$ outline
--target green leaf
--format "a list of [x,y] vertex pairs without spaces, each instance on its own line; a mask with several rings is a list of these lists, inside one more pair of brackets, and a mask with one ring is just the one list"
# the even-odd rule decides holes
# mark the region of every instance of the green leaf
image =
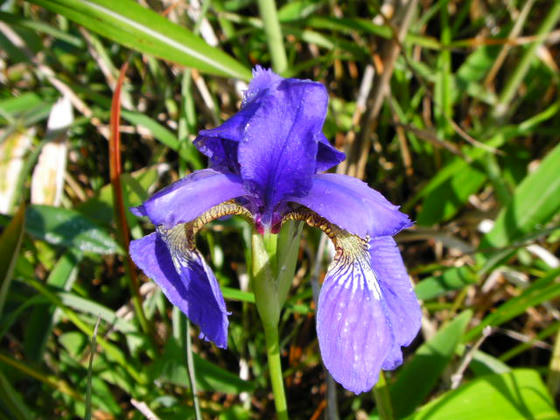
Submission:
[[21,396],[14,388],[10,382],[0,370],[0,395],[1,407],[0,416],[5,413],[15,420],[26,420],[34,418],[29,408],[25,405]]
[[0,318],[2,315],[4,306],[11,283],[13,271],[18,257],[24,231],[25,217],[25,206],[23,203],[14,217],[4,231],[0,237]]
[[125,334],[138,334],[138,329],[133,323],[119,316],[112,310],[103,305],[82,297],[66,292],[60,292],[56,294],[60,299],[61,303],[70,308],[82,313],[91,315],[93,317],[99,317],[114,329]]
[[537,169],[526,177],[516,189],[511,201],[499,214],[493,228],[483,239],[481,243],[481,248],[490,247],[505,247],[526,234],[538,229],[560,211],[560,176],[558,175],[560,166],[560,145],[557,145],[543,160]]
[[523,313],[529,308],[554,299],[560,295],[560,269],[556,269],[550,271],[547,275],[533,283],[532,285],[523,291],[520,295],[510,299],[496,309],[489,315],[483,319],[481,323],[466,333],[464,339],[466,341],[472,340],[478,336],[486,326],[498,326],[510,320]]
[[445,270],[441,275],[428,277],[420,281],[415,287],[415,292],[419,300],[429,300],[442,295],[450,291],[461,289],[469,285],[477,282],[478,277],[475,271],[470,266],[464,266],[460,267],[452,267]]
[[231,57],[220,50],[210,46],[186,29],[166,19],[155,12],[143,7],[131,0],[31,0],[31,1],[52,11],[58,13],[99,34],[121,44],[146,54],[150,54],[188,67],[192,67],[208,73],[248,80],[251,76],[250,71]]
[[[457,158],[458,164],[451,164],[450,166],[456,169],[451,177],[440,184],[427,195],[423,203],[422,209],[417,218],[417,224],[424,226],[430,226],[437,223],[448,220],[454,216],[464,205],[467,201],[468,197],[480,189],[486,180],[486,175],[480,171],[470,166]],[[434,176],[433,180],[438,179]],[[431,181],[430,185],[435,181]]]
[[[242,380],[236,375],[210,362],[205,360],[196,354],[193,354],[196,374],[196,379],[198,390],[207,391],[216,391],[224,393],[237,394],[244,391],[250,391],[254,389],[254,383]],[[166,344],[163,355],[150,367],[150,375],[153,380],[169,383],[184,387],[188,387],[188,376],[181,347],[176,339],[170,339]]]
[[536,419],[557,419],[559,414],[554,407],[554,403],[540,377],[537,371],[526,369],[519,369],[508,373],[483,376],[454,390],[448,392],[424,406],[407,420],[449,420],[513,420]]
[[221,289],[223,295],[225,299],[238,301],[251,303],[255,303],[255,298],[254,293],[250,292],[246,292],[241,290],[229,287],[223,286]]
[[464,311],[451,322],[438,331],[436,335],[417,350],[412,360],[405,364],[396,381],[390,388],[391,400],[397,402],[405,402],[394,405],[395,417],[400,418],[409,414],[426,398],[437,383],[439,377],[451,360],[460,341],[466,327],[472,316],[472,311]]
[[[48,338],[51,333],[55,317],[55,307],[52,305],[39,305],[34,307],[29,318],[26,323],[26,327],[24,333],[24,348],[27,358],[32,361],[38,361],[42,360]],[[67,290],[71,287],[78,272],[78,265],[82,257],[80,252],[74,249],[70,249],[60,258],[47,278],[47,284],[53,287]]]
[[28,208],[26,214],[26,228],[27,232],[34,236],[51,244],[74,248],[84,252],[88,252],[102,254],[122,253],[122,249],[109,233],[78,212],[73,210],[42,205],[35,205]]

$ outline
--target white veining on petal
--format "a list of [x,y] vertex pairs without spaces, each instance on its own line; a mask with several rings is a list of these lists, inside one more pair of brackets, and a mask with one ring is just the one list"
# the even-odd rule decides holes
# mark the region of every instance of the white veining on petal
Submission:
[[166,244],[171,254],[173,264],[177,273],[181,274],[182,270],[189,267],[189,266],[195,258],[196,250],[190,250],[188,244],[187,233],[185,224],[181,224],[170,229],[166,229],[161,226],[157,227],[157,230],[160,236]]
[[329,268],[329,276],[336,278],[336,282],[343,287],[351,290],[354,295],[358,290],[363,291],[366,287],[372,294],[374,299],[381,300],[381,292],[379,284],[370,262],[369,247],[368,241],[343,231],[339,231],[334,238],[338,252],[333,262]]

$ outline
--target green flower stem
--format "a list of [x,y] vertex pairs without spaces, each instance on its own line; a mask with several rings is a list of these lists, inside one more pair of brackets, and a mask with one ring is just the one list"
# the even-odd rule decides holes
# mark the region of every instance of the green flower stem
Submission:
[[282,370],[280,356],[278,326],[281,307],[279,300],[278,282],[275,273],[277,264],[276,259],[276,235],[268,235],[264,237],[253,231],[252,236],[252,256],[251,273],[252,287],[255,294],[256,305],[264,328],[268,360],[268,364],[277,415],[278,420],[288,419],[287,404],[284,390]]
[[267,350],[268,364],[271,381],[275,402],[275,406],[278,420],[287,420],[288,418],[287,404],[285,395],[282,370],[279,347],[279,340],[278,329],[277,325],[273,327],[269,326],[264,328],[265,332],[265,337]]
[[385,376],[383,370],[380,373],[379,379],[373,390],[373,392],[380,419],[383,420],[394,420],[394,416],[390,397],[388,385],[386,381]]
[[287,59],[283,41],[282,33],[277,14],[276,5],[274,0],[258,0],[258,4],[260,13],[263,23],[264,30],[266,35],[268,46],[271,56],[273,69],[277,73],[283,73],[287,68]]

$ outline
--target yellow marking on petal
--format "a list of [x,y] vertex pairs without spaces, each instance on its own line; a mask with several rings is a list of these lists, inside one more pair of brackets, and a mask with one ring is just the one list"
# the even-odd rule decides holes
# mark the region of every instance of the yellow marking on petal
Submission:
[[192,250],[195,246],[195,235],[201,230],[203,226],[215,220],[225,216],[234,215],[240,216],[247,220],[251,225],[253,222],[253,215],[248,209],[238,204],[232,200],[213,207],[203,213],[191,222],[184,224],[189,247]]
[[336,276],[338,282],[348,288],[352,288],[353,292],[359,289],[366,287],[372,291],[373,295],[376,299],[380,299],[381,293],[375,273],[371,266],[371,257],[369,253],[369,237],[362,238],[347,231],[331,223],[326,219],[307,208],[301,207],[285,215],[283,221],[291,220],[298,221],[305,221],[309,226],[318,228],[322,231],[330,238],[334,245],[336,250],[336,255],[333,261],[329,266],[327,275]]

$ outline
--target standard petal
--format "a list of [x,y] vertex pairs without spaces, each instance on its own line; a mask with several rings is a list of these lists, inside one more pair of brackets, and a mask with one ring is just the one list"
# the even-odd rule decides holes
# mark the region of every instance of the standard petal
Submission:
[[241,141],[246,127],[248,123],[260,106],[260,99],[268,94],[270,90],[274,90],[279,83],[284,79],[270,70],[264,69],[257,65],[253,70],[253,78],[244,96],[241,109],[235,114],[219,126],[212,129],[205,130],[201,130],[198,137],[193,141],[198,150],[209,158],[211,166],[216,169],[222,171],[229,171],[235,173],[239,173],[238,152],[238,145]]
[[392,235],[412,225],[408,216],[399,211],[399,207],[392,204],[380,193],[372,189],[365,183],[353,177],[337,174],[318,174],[313,177],[313,184],[307,195],[300,197],[287,197],[286,200],[297,202],[307,207],[337,226],[363,238],[368,235],[372,237]]
[[333,147],[323,133],[319,133],[318,137],[319,139],[318,149],[316,161],[316,168],[315,172],[323,172],[337,165],[345,159],[345,153],[342,152]]
[[130,254],[133,260],[140,269],[157,283],[171,303],[179,308],[191,321],[199,326],[203,337],[215,343],[218,347],[225,348],[227,344],[228,315],[224,300],[215,277],[200,255],[196,250],[187,255],[173,255],[168,246],[158,233],[155,232],[138,240],[132,241],[130,245]]
[[162,225],[168,228],[183,223],[191,221],[210,208],[225,201],[245,195],[246,193],[239,178],[232,174],[225,174],[209,169],[194,172],[159,191],[151,197],[140,206],[130,209],[134,214],[140,216],[148,216],[153,224],[157,226]]
[[371,268],[367,249],[360,251],[355,244],[351,246],[343,248],[329,269],[319,295],[317,318],[317,330],[319,343],[324,364],[335,380],[342,384],[345,388],[357,394],[371,389],[378,379],[381,368],[393,345],[393,335],[387,319],[381,293],[375,274]]
[[[267,97],[281,99],[278,92],[282,83],[288,86],[294,86],[299,83],[312,84],[314,82],[292,79],[284,79],[270,70],[257,66],[253,71],[253,78],[244,97],[241,109],[221,125],[212,129],[201,130],[194,142],[199,151],[208,157],[212,168],[225,172],[239,173],[238,147],[243,138],[246,128],[259,108],[268,102]],[[313,158],[316,162],[315,172],[326,171],[346,158],[344,154],[333,147],[322,133],[319,126],[318,131],[308,138],[319,143],[317,153]],[[320,92],[321,97],[321,101],[325,101],[326,95]],[[292,112],[300,112],[295,107]],[[291,102],[288,106],[295,105]]]
[[259,107],[248,123],[238,150],[238,157],[241,169],[241,174],[245,187],[257,200],[257,205],[262,206],[263,220],[269,218],[275,206],[287,196],[304,196],[312,186],[311,178],[316,168],[316,159],[320,132],[326,115],[328,98],[325,87],[319,83],[294,79],[285,79],[258,100]]
[[408,346],[418,333],[421,325],[421,310],[395,240],[389,236],[371,239],[369,243],[372,266],[378,280],[383,298],[386,305],[386,311],[395,339],[393,348],[383,365],[383,369],[391,370],[402,364],[402,355],[401,346]]

